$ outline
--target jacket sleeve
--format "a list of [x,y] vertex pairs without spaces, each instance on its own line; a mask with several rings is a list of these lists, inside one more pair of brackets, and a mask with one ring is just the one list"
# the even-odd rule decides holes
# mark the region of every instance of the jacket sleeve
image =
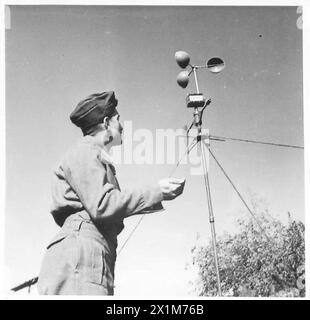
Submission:
[[87,148],[87,150],[80,150],[80,153],[72,154],[63,163],[63,168],[66,179],[79,198],[82,204],[85,209],[93,219],[99,222],[103,220],[110,221],[116,219],[121,219],[139,213],[148,208],[158,204],[163,200],[163,196],[159,186],[155,185],[141,188],[120,191],[117,187],[107,181],[107,173],[104,166],[99,159],[98,150],[94,148]]

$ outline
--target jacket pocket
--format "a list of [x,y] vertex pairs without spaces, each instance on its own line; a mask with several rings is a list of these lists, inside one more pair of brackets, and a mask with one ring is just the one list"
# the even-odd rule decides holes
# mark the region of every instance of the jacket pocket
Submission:
[[107,272],[105,256],[105,252],[103,246],[93,239],[85,237],[79,237],[78,241],[79,243],[79,260],[77,270],[84,280],[84,281],[100,285],[108,286],[106,273]]

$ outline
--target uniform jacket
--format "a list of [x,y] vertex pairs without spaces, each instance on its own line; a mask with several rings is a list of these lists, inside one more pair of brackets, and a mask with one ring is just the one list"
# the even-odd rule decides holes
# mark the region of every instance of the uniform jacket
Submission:
[[85,136],[74,145],[65,155],[59,166],[54,172],[52,184],[52,203],[51,212],[56,223],[60,226],[62,226],[67,217],[78,212],[85,211],[96,226],[115,245],[117,236],[123,229],[123,219],[132,215],[156,211],[163,209],[161,202],[164,198],[158,185],[147,185],[140,188],[125,190],[121,190],[115,175],[115,169],[108,155],[100,146],[96,145],[92,136]]
[[96,144],[93,136],[85,136],[68,151],[54,173],[52,185],[52,205],[51,212],[56,223],[62,227],[58,234],[47,246],[47,251],[43,260],[39,277],[38,288],[40,294],[90,294],[113,295],[114,271],[117,243],[117,235],[122,231],[124,218],[135,214],[152,212],[163,209],[161,203],[163,196],[160,187],[156,185],[121,191],[115,175],[115,170],[106,152]]

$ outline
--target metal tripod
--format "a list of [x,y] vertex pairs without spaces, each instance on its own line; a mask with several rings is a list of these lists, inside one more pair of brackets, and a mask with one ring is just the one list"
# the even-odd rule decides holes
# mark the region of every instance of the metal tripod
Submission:
[[210,137],[202,134],[202,130],[201,111],[198,111],[198,108],[195,108],[194,115],[194,123],[197,128],[197,135],[196,137],[198,150],[201,155],[201,160],[203,172],[205,186],[208,206],[209,219],[211,231],[215,265],[217,281],[218,292],[218,296],[222,296],[221,289],[221,283],[220,279],[218,258],[217,251],[216,241],[215,222],[212,205],[210,188],[209,177],[209,170],[207,165],[206,154],[206,148],[208,148],[209,142],[207,143],[203,140],[210,139]]
[[[221,289],[221,285],[218,259],[216,242],[215,221],[213,213],[209,180],[208,167],[206,164],[206,152],[205,148],[206,148],[205,144],[204,139],[209,138],[209,137],[202,136],[202,113],[206,105],[212,101],[208,100],[205,104],[204,108],[200,111],[196,108],[194,108],[194,120],[192,124],[196,125],[197,131],[197,143],[199,150],[201,154],[201,159],[203,171],[205,186],[207,198],[208,206],[209,219],[211,231],[215,265],[217,281],[218,291],[218,296],[222,295]],[[197,80],[196,69],[194,66],[193,70],[194,74],[197,93],[199,93],[198,81]]]

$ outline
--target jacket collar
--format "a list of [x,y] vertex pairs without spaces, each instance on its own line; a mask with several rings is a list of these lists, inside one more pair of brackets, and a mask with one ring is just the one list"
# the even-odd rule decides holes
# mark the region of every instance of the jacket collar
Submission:
[[88,135],[81,138],[85,141],[84,142],[92,144],[94,146],[100,151],[99,156],[100,161],[104,164],[107,164],[113,166],[114,169],[114,163],[113,158],[110,152],[109,152],[103,147],[102,147],[95,143],[95,138],[89,135]]

